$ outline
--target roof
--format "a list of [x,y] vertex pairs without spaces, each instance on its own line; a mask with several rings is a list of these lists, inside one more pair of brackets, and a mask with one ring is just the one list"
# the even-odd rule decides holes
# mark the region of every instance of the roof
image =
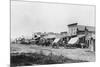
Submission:
[[83,31],[85,30],[85,26],[81,25],[77,25],[78,30]]
[[73,24],[68,24],[68,26],[71,26],[79,24],[77,23],[71,23]]
[[86,35],[78,35],[77,37],[81,38],[85,36]]
[[95,32],[95,27],[91,26],[87,26],[81,25],[77,25],[78,30],[83,31],[85,30],[85,28],[89,31]]
[[50,34],[46,36],[43,37],[46,38],[60,38],[67,37],[67,35],[62,35],[60,34],[56,35]]
[[95,27],[89,26],[85,27],[89,30],[87,31],[95,31]]
[[44,36],[44,38],[56,38],[56,35],[46,35],[48,36]]

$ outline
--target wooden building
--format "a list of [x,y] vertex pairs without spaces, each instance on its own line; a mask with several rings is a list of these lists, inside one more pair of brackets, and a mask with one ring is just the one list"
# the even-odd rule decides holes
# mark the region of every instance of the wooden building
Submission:
[[[72,23],[74,24],[69,24],[68,27],[69,29],[68,34],[72,37],[79,37],[81,42],[82,43],[86,44],[89,49],[90,47],[91,51],[95,51],[95,27],[91,26],[79,25],[77,24],[79,23]],[[83,35],[84,35],[84,36],[83,37]]]

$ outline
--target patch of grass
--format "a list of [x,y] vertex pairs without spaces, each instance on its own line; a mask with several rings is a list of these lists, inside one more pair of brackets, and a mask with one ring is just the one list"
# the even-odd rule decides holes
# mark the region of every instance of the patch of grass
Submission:
[[61,56],[54,55],[51,53],[50,55],[46,56],[41,53],[40,54],[34,53],[24,53],[18,54],[19,53],[15,54],[11,54],[11,65],[12,67],[17,66],[23,66],[36,65],[49,64],[55,64],[68,63],[74,63],[81,62],[85,62],[87,61],[78,60],[74,60],[67,58],[65,58],[65,57],[61,55]]

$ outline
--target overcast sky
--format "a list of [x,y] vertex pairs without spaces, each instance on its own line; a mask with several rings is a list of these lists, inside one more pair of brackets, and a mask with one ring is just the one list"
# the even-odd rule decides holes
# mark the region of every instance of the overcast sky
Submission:
[[21,35],[31,35],[33,31],[34,32],[61,32],[66,31],[68,30],[67,25],[68,24],[77,22],[81,25],[95,26],[93,25],[95,25],[94,18],[95,14],[94,13],[94,8],[95,10],[94,6],[83,6],[77,5],[61,4],[48,3],[32,2],[28,2],[16,1],[12,1],[11,4],[11,37],[15,38],[16,37],[20,36]]

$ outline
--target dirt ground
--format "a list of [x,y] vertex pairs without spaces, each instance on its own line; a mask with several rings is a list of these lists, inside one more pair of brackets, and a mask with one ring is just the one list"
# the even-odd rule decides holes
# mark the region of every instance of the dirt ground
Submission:
[[68,58],[76,60],[81,60],[94,62],[95,60],[95,53],[90,51],[89,49],[82,49],[78,48],[74,49],[66,49],[62,47],[58,48],[60,49],[55,49],[51,47],[45,47],[34,45],[26,45],[22,44],[24,45],[20,44],[11,44],[11,53],[36,53],[34,52],[38,53],[42,53],[41,52],[46,55],[50,55],[48,54],[53,53],[55,55],[61,56],[59,55],[61,55]]

